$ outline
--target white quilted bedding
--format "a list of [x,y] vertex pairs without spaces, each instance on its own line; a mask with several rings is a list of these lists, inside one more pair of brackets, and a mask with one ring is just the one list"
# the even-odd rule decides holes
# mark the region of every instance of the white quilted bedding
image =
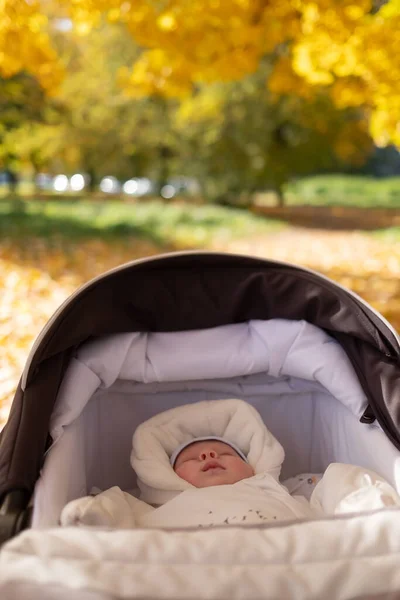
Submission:
[[6,545],[1,553],[0,568],[0,597],[4,600],[40,600],[48,598],[70,598],[82,600],[139,599],[170,600],[243,600],[269,599],[318,600],[371,598],[396,598],[400,597],[400,509],[386,509],[367,514],[262,527],[226,527],[209,530],[108,530],[75,528],[27,531]]

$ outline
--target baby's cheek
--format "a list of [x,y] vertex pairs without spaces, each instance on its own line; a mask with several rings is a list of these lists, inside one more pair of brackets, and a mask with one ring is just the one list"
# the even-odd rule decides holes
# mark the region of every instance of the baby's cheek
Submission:
[[247,463],[246,468],[247,477],[251,477],[255,475],[254,471],[253,467],[252,467],[248,464]]
[[253,476],[254,475],[254,471],[252,467],[248,464],[243,462],[239,463],[236,463],[235,467],[235,472],[239,480],[240,479],[249,478]]
[[175,470],[176,474],[181,478],[190,483],[192,483],[194,478],[195,478],[195,474],[194,469],[190,467],[190,465],[183,464]]

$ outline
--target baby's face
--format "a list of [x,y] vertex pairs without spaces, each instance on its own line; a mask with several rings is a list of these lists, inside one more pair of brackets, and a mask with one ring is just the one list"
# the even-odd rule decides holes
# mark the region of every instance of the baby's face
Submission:
[[220,441],[214,440],[206,440],[193,443],[185,448],[178,456],[174,466],[174,469],[178,476],[190,483],[194,486],[200,488],[204,487],[221,485],[232,484],[246,478],[252,477],[254,474],[253,468],[241,458],[231,446]]

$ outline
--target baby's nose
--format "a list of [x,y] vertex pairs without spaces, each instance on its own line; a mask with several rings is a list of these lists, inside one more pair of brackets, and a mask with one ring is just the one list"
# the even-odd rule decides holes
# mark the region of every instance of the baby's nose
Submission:
[[211,450],[206,450],[201,452],[200,455],[200,459],[203,460],[212,459],[216,459],[218,456],[217,452],[215,450],[209,449]]

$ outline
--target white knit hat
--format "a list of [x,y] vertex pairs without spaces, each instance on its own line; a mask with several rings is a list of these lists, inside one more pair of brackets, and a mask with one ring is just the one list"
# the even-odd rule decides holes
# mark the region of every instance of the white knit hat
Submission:
[[247,458],[237,445],[230,441],[222,437],[216,436],[204,436],[200,437],[196,437],[181,444],[175,449],[170,458],[170,462],[173,468],[180,453],[187,447],[197,442],[204,441],[212,440],[219,441],[228,445],[246,462],[248,462]]

